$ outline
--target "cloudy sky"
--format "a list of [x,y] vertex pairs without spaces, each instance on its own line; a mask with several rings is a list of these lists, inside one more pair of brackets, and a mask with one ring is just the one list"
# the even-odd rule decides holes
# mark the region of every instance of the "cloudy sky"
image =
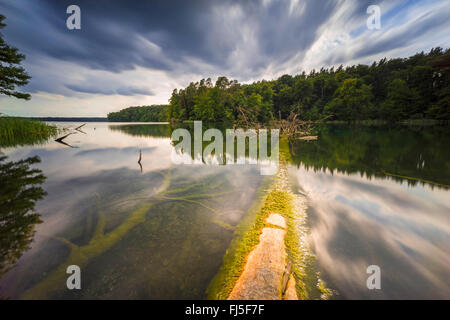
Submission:
[[[7,27],[1,31],[8,44],[18,47],[27,57],[23,65],[33,78],[24,89],[32,94],[30,102],[8,97],[0,96],[0,112],[21,116],[101,116],[128,106],[167,103],[173,89],[187,86],[189,82],[221,75],[244,82],[275,78],[286,73],[294,74],[325,66],[351,65],[358,63],[370,63],[381,58],[405,57],[437,46],[450,47],[450,0],[243,0],[166,0],[162,1],[116,0],[0,0],[0,13],[6,16]],[[67,6],[75,4],[81,8],[81,30],[68,30],[66,26]],[[369,30],[366,25],[368,5],[378,5],[381,9],[381,30]]]

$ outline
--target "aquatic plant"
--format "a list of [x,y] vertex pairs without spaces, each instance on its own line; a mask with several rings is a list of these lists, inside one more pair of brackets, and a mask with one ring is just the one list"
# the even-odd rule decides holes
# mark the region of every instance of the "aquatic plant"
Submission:
[[[229,201],[240,191],[229,184],[228,180],[216,174],[208,175],[202,174],[197,178],[187,177],[182,170],[170,169],[152,173],[159,174],[162,178],[157,189],[149,195],[132,193],[126,196],[98,194],[96,203],[92,203],[91,208],[96,218],[86,219],[83,228],[72,228],[50,238],[64,245],[69,252],[61,263],[43,278],[28,285],[28,289],[20,298],[36,299],[60,297],[67,293],[64,286],[67,275],[64,269],[73,264],[78,265],[83,270],[92,270],[96,267],[91,262],[107,259],[108,253],[127,246],[127,242],[138,243],[133,245],[134,250],[141,246],[150,247],[156,245],[155,240],[146,242],[146,238],[167,236],[178,234],[184,238],[182,248],[178,248],[172,257],[158,258],[162,253],[153,250],[154,258],[138,255],[136,259],[151,259],[150,265],[161,259],[164,263],[164,269],[177,269],[181,261],[202,260],[191,246],[200,238],[209,247],[208,251],[214,252],[214,256],[223,254],[234,227],[229,221],[223,219],[225,213],[217,209],[219,203]],[[82,293],[96,295],[110,293],[117,284],[118,276],[114,269],[108,269],[101,281],[92,278],[87,291]],[[213,225],[222,232],[228,236],[216,238],[205,237],[205,223]],[[217,269],[216,263],[212,263],[202,272],[195,276],[197,281],[206,281]],[[118,208],[127,204],[132,204],[131,214],[124,210],[125,216],[118,221],[112,214]],[[148,282],[159,281],[156,274],[147,274],[140,277],[146,277]],[[181,291],[185,294],[191,294],[192,286],[185,285]],[[170,223],[165,230],[166,236],[160,233],[161,223]],[[197,284],[198,296],[202,294],[204,289]],[[144,289],[148,294],[153,290],[151,285]],[[80,238],[82,234],[90,236],[87,241]],[[131,265],[126,268],[136,269],[140,266]],[[192,224],[186,229],[182,228],[185,223]],[[113,224],[107,227],[111,219],[116,220]],[[177,279],[173,284],[179,284],[182,279]],[[117,261],[114,258],[114,263],[129,263]],[[165,246],[172,243],[163,241]],[[184,280],[192,279],[191,275]],[[88,229],[93,232],[84,233]],[[163,217],[166,222],[159,220]]]
[[222,300],[228,298],[236,283],[244,270],[248,255],[257,246],[263,227],[277,227],[266,222],[266,218],[273,213],[281,214],[287,221],[287,232],[285,238],[285,244],[288,258],[292,265],[292,272],[296,281],[296,288],[298,299],[313,299],[328,298],[326,287],[315,268],[315,260],[306,243],[305,236],[307,232],[306,223],[306,205],[299,198],[299,194],[292,194],[287,175],[287,162],[289,147],[287,137],[283,137],[280,142],[280,161],[278,174],[271,180],[267,180],[258,191],[258,196],[254,204],[237,228],[232,242],[223,259],[223,263],[219,271],[210,283],[206,292],[206,298]]
[[49,125],[43,122],[21,118],[11,117],[0,117],[0,147],[11,147],[19,145],[32,145],[46,142],[50,138],[55,136],[58,130],[57,127]]

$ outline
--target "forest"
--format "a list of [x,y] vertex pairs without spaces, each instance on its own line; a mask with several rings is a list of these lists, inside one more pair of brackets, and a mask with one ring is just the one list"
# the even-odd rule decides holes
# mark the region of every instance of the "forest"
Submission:
[[168,120],[167,111],[167,105],[154,105],[150,106],[136,106],[123,109],[117,112],[108,113],[107,117],[108,121],[115,122],[163,122]]
[[241,84],[236,81],[221,77],[213,84],[210,78],[191,83],[186,88],[173,91],[168,109],[168,118],[179,120],[201,120],[209,122],[239,121],[241,120],[265,123],[273,119],[285,119],[292,113],[299,114],[303,120],[317,120],[321,119],[351,121],[379,119],[389,121],[397,121],[407,119],[427,119],[450,120],[450,49],[433,48],[429,53],[419,53],[407,58],[383,59],[370,65],[358,65],[326,69],[312,70],[309,74],[303,73],[293,76],[287,74],[270,81],[263,80],[249,84]]
[[185,89],[174,89],[167,106],[163,105],[132,107],[108,114],[108,121],[176,121],[199,120],[207,122],[227,122],[266,123],[275,119],[285,119],[293,113],[299,115],[304,120],[358,121],[363,120],[381,120],[393,122],[410,119],[423,119],[450,120],[450,49],[444,50],[438,47],[427,53],[421,52],[408,58],[382,59],[369,65],[362,64],[345,67],[322,68],[318,71],[312,70],[308,75],[304,72],[293,76],[286,74],[275,80],[264,80],[248,84],[242,84],[221,75],[214,84],[210,78],[190,83]]

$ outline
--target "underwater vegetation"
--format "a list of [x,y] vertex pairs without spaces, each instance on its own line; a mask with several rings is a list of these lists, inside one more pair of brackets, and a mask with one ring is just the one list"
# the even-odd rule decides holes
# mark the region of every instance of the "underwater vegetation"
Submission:
[[[251,189],[243,198],[243,189],[234,177],[215,171],[207,172],[194,168],[188,173],[184,170],[176,168],[150,173],[152,185],[144,188],[138,185],[139,193],[133,187],[125,192],[98,193],[85,204],[83,218],[58,234],[48,237],[48,241],[58,247],[59,262],[47,266],[47,270],[40,272],[36,280],[30,280],[20,298],[33,299],[66,298],[70,299],[89,298],[127,298],[131,299],[146,298],[158,299],[165,298],[204,298],[206,286],[219,268],[222,257],[231,240],[236,225],[244,214],[243,208],[253,201]],[[67,278],[66,269],[70,265],[78,265],[82,271],[82,290],[78,292],[66,290],[65,282]],[[250,184],[256,187],[260,182],[260,177],[256,177]]]
[[219,271],[208,286],[207,293],[207,299],[223,300],[228,298],[245,267],[248,256],[258,243],[263,227],[277,227],[266,222],[267,217],[273,213],[281,214],[287,221],[287,232],[285,238],[285,243],[288,259],[292,264],[292,273],[296,282],[297,295],[299,299],[329,299],[331,291],[327,289],[323,281],[319,278],[320,274],[316,271],[314,256],[309,249],[304,237],[307,232],[306,223],[306,206],[299,200],[299,195],[291,192],[290,182],[287,176],[286,152],[288,152],[287,139],[281,139],[280,144],[280,161],[278,174],[272,179],[267,178],[259,188],[255,202],[236,230],[233,240],[223,259],[223,263]]

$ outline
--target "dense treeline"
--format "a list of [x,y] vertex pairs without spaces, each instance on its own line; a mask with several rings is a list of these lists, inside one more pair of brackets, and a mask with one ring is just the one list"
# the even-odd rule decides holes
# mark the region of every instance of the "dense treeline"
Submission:
[[221,77],[213,84],[210,78],[194,83],[183,89],[173,91],[168,110],[168,118],[174,120],[200,120],[212,122],[235,121],[249,121],[266,122],[273,119],[286,118],[293,112],[299,114],[306,120],[315,120],[324,118],[347,121],[377,119],[396,121],[406,119],[433,119],[446,120],[450,119],[450,51],[436,48],[427,53],[419,53],[409,58],[383,59],[370,65],[361,65],[324,69],[296,75],[284,75],[276,80],[268,81],[264,80],[250,84],[240,84],[236,81]]
[[167,105],[151,105],[153,106],[131,107],[121,110],[117,112],[109,113],[107,117],[108,121],[117,122],[160,122],[167,121],[168,117],[167,112]]

